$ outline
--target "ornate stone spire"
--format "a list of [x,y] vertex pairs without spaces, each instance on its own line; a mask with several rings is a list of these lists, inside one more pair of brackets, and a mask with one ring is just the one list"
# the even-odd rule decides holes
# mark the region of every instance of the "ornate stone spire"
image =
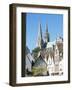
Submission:
[[38,32],[38,37],[37,46],[41,48],[42,48],[43,44],[42,31],[42,29],[40,21],[39,20]]
[[48,30],[48,25],[46,23],[46,30],[44,39],[45,43],[49,42],[50,40]]

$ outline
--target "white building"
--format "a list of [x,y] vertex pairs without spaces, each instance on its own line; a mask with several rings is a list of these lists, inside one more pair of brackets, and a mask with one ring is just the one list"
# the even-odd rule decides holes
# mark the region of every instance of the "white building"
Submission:
[[47,61],[47,69],[49,73],[49,75],[53,75],[54,71],[54,63],[53,59],[54,61],[53,56],[52,58],[49,53],[49,56],[49,57]]
[[57,42],[48,42],[46,48],[45,58],[44,59],[48,66],[47,67],[49,74],[50,75],[62,75],[63,73],[63,41],[61,37],[60,38],[60,43],[59,40],[59,36],[57,40],[55,41]]

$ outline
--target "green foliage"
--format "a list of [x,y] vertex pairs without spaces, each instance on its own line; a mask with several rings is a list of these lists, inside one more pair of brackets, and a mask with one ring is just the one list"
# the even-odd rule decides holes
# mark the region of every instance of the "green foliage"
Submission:
[[37,47],[32,50],[32,54],[35,60],[37,59],[38,53],[40,50],[40,49],[41,48]]
[[40,47],[37,47],[33,49],[32,52],[33,53],[38,53],[40,51]]
[[43,75],[43,72],[47,71],[47,68],[43,67],[33,67],[32,72],[33,76],[38,76]]

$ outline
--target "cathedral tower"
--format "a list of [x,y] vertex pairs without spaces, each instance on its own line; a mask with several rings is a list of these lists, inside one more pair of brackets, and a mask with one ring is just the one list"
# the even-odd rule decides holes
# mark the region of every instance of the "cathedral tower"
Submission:
[[42,29],[40,21],[39,22],[38,33],[38,37],[37,46],[41,48],[40,49],[42,48],[43,44],[42,31]]
[[50,40],[48,30],[48,25],[46,23],[46,30],[44,39],[45,43],[50,42]]

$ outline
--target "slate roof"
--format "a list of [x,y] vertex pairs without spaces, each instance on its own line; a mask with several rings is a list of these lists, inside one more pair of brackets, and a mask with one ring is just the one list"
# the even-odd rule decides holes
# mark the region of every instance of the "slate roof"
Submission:
[[26,47],[26,57],[30,62],[35,61],[35,60],[31,54],[29,49],[30,48]]
[[45,66],[46,68],[47,65],[43,58],[40,56],[42,55],[40,55],[35,62],[34,67],[38,67]]

